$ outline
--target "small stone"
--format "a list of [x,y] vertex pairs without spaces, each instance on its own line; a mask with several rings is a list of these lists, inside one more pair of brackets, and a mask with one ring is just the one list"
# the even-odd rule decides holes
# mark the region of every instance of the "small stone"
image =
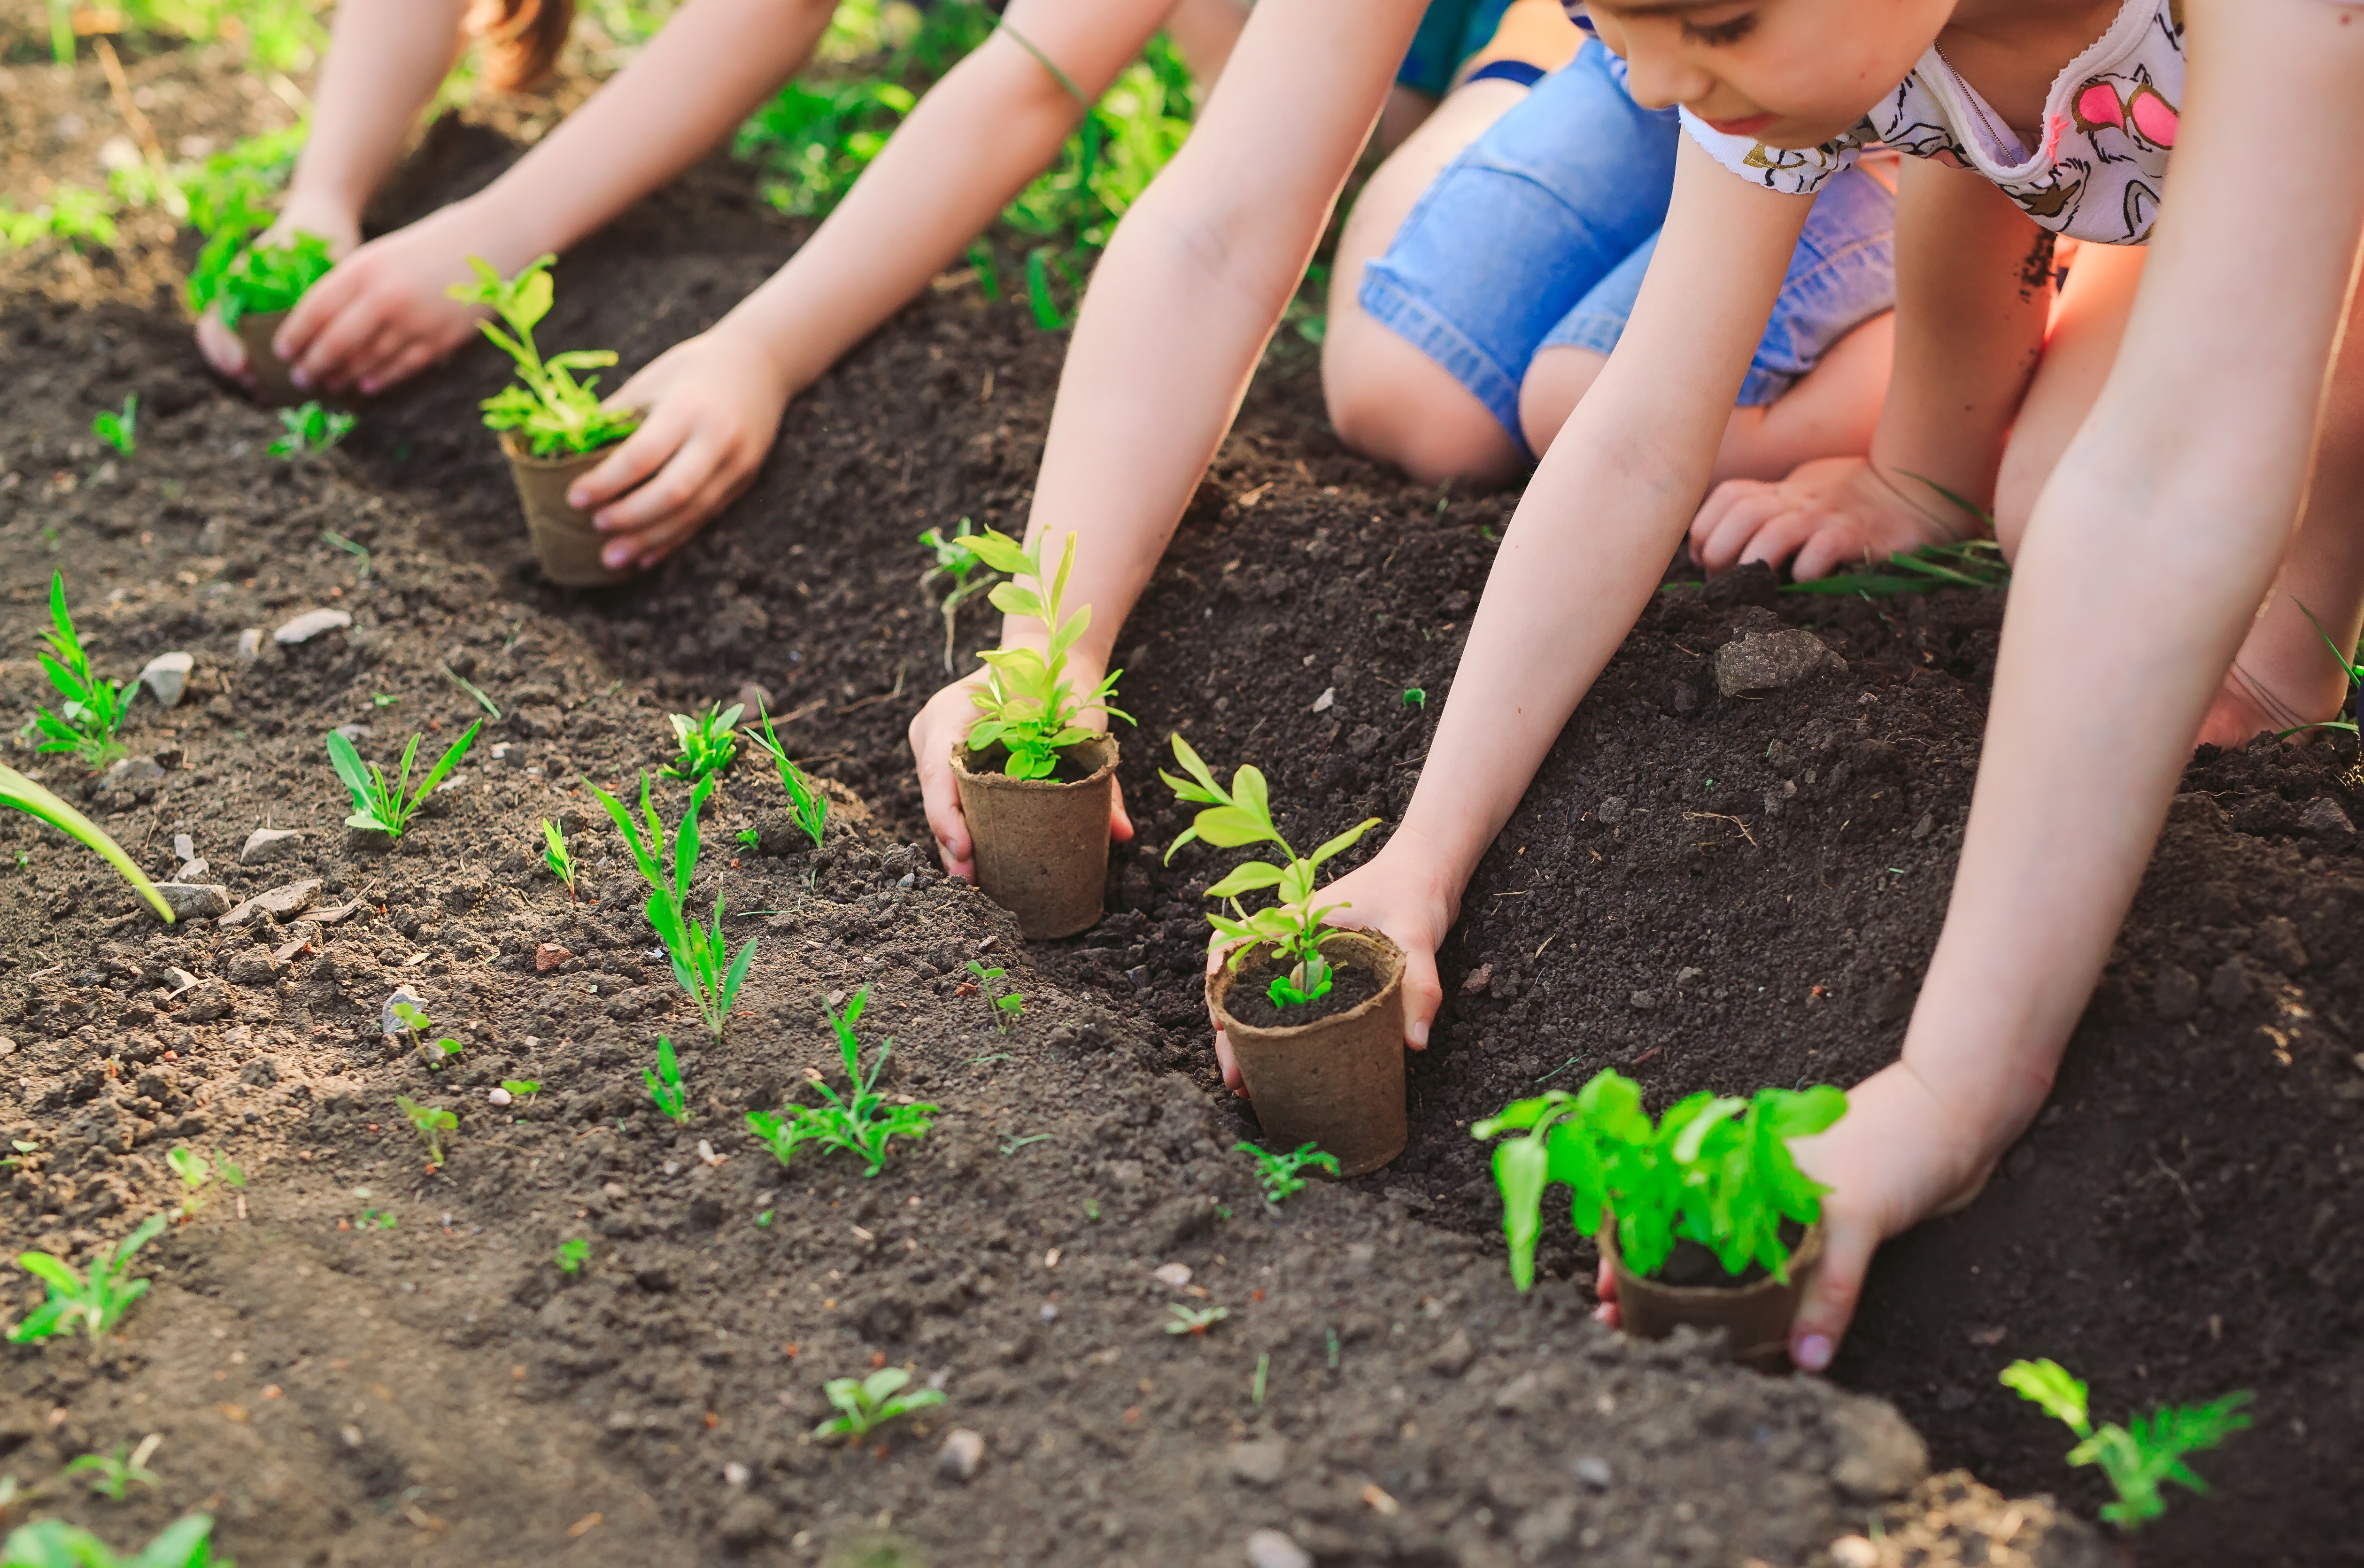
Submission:
[[374,736],[374,729],[370,725],[359,722],[351,722],[336,727],[333,732],[356,746]]
[[239,952],[231,961],[229,967],[229,979],[235,984],[249,986],[272,984],[277,980],[277,969],[267,953],[257,947]]
[[100,786],[101,790],[112,790],[136,787],[139,784],[156,781],[164,777],[164,771],[152,756],[135,756],[123,759],[111,765],[102,776]]
[[1460,1378],[1475,1359],[1475,1350],[1469,1336],[1464,1331],[1456,1331],[1432,1351],[1427,1360],[1428,1370],[1439,1376],[1448,1378]]
[[2236,960],[2228,958],[2213,972],[2207,985],[2207,995],[2210,1002],[2222,1012],[2239,1008],[2247,999],[2250,988],[2248,979]]
[[139,683],[145,684],[160,704],[169,709],[178,706],[184,694],[194,665],[193,656],[184,651],[159,654],[142,669],[137,678]]
[[757,683],[748,681],[739,688],[734,698],[746,716],[756,720],[759,725],[761,716],[772,712],[776,699],[768,688]]
[[1646,1011],[1655,1009],[1658,1005],[1654,994],[1646,990],[1637,990],[1630,994],[1629,1000],[1630,1006],[1636,1010]]
[[404,985],[393,991],[381,1006],[381,1033],[389,1036],[407,1033],[407,1027],[398,1020],[394,1008],[399,1004],[407,1005],[414,1008],[424,1008],[424,1000]]
[[762,1496],[745,1496],[734,1500],[725,1510],[718,1523],[717,1529],[725,1549],[734,1553],[746,1553],[773,1538],[777,1526],[777,1514],[774,1506]]
[[749,1466],[740,1461],[727,1462],[723,1467],[723,1475],[726,1485],[735,1488],[744,1488],[752,1478],[752,1472]]
[[1790,627],[1778,631],[1751,631],[1716,650],[1713,665],[1718,689],[1726,697],[1759,696],[1791,686],[1824,671],[1844,672],[1847,665],[1812,632]]
[[1614,827],[1626,820],[1630,811],[1628,800],[1621,795],[1612,795],[1603,800],[1595,809],[1592,815],[1595,820],[1604,825]]
[[1614,1473],[1609,1463],[1598,1456],[1586,1455],[1576,1459],[1571,1465],[1572,1473],[1587,1485],[1596,1491],[1606,1491],[1614,1485]]
[[1278,1482],[1286,1471],[1288,1446],[1286,1439],[1269,1438],[1232,1442],[1225,1451],[1225,1469],[1234,1481],[1255,1487],[1267,1487]]
[[1179,1290],[1188,1285],[1193,1276],[1193,1271],[1188,1265],[1176,1262],[1162,1265],[1151,1272],[1153,1278],[1173,1289]]
[[1335,687],[1326,688],[1311,704],[1311,711],[1315,713],[1329,711],[1334,705],[1336,697]]
[[973,1479],[985,1461],[987,1450],[985,1440],[975,1430],[960,1427],[949,1432],[939,1449],[935,1462],[938,1473],[945,1478],[965,1484]]
[[1247,1568],[1314,1568],[1315,1558],[1290,1536],[1281,1530],[1268,1528],[1255,1530],[1246,1540],[1244,1551]]
[[[252,664],[261,657],[263,644],[263,633],[260,628],[251,628],[240,630],[237,645],[237,655],[242,664]],[[215,700],[228,707],[228,697],[219,697]]]
[[313,609],[297,616],[277,628],[273,634],[273,640],[285,647],[305,642],[327,631],[347,628],[352,625],[352,615],[341,609]]
[[573,957],[571,951],[557,943],[545,942],[538,945],[535,955],[535,965],[538,973],[545,973],[563,963]]
[[206,980],[190,988],[177,1017],[185,1022],[212,1022],[231,1016],[236,1007],[229,986],[221,980]]
[[1865,1537],[1849,1535],[1831,1542],[1829,1553],[1837,1568],[1878,1568],[1879,1554],[1874,1543]]
[[284,857],[297,847],[294,841],[304,836],[303,830],[280,829],[259,828],[251,833],[240,851],[240,865],[256,864]]
[[175,965],[164,969],[164,986],[167,1001],[177,996],[198,984],[197,978],[186,971]]
[[310,906],[321,886],[319,879],[309,879],[274,888],[249,899],[218,917],[217,926],[223,929],[236,929],[260,915],[283,916],[295,913]]
[[1366,757],[1377,750],[1384,743],[1384,735],[1377,727],[1366,724],[1357,726],[1347,738],[1346,746],[1349,752],[1357,757]]
[[359,1449],[364,1441],[364,1433],[356,1426],[348,1424],[340,1428],[340,1435],[343,1442],[350,1448]]
[[1857,1502],[1877,1502],[1907,1493],[1928,1473],[1927,1447],[1918,1433],[1886,1402],[1867,1398],[1847,1398],[1834,1407],[1828,1418],[1838,1437],[1839,1456],[1831,1474],[1834,1483]]
[[2196,1017],[2201,1002],[2201,986],[2196,977],[2182,968],[2170,964],[2160,967],[2155,977],[2153,1003],[2155,1012],[2161,1021],[2170,1023],[2183,1022]]
[[508,1106],[513,1101],[513,1096],[507,1089],[496,1085],[486,1091],[489,1103],[496,1106]]
[[229,891],[224,885],[190,882],[170,882],[153,884],[178,921],[220,916],[230,909]]
[[2356,829],[2347,815],[2336,802],[2328,797],[2317,797],[2305,806],[2300,816],[2300,825],[2312,835],[2326,839],[2353,839]]
[[1491,982],[1493,971],[1490,962],[1480,965],[1466,975],[1461,984],[1461,992],[1465,995],[1475,995],[1485,991]]

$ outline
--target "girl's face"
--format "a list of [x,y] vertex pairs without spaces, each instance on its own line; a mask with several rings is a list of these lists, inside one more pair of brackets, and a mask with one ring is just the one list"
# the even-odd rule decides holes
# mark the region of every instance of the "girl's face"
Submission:
[[1957,0],[1592,0],[1589,10],[1602,41],[1629,62],[1629,85],[1636,101],[1648,107],[1683,106],[1719,130],[1781,148],[1806,148],[1842,135],[1910,73],[1957,9]]

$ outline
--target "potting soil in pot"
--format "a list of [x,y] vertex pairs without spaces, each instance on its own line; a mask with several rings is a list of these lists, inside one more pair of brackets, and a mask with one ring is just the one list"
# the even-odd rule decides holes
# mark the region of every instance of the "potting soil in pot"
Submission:
[[1267,953],[1241,963],[1225,1007],[1242,1022],[1261,1029],[1281,1029],[1310,1024],[1355,1006],[1377,993],[1382,979],[1367,967],[1352,963],[1333,964],[1332,989],[1319,1000],[1301,1006],[1278,1006],[1271,1001],[1268,989],[1273,977],[1287,973],[1291,966],[1275,962]]

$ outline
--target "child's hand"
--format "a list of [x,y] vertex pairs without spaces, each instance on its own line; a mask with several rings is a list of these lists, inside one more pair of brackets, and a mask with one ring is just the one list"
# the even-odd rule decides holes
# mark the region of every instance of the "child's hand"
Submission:
[[[284,244],[298,231],[318,235],[328,241],[330,256],[340,261],[359,244],[359,222],[351,213],[297,209],[292,205],[274,224],[253,241],[257,246]],[[235,330],[222,323],[218,302],[210,303],[197,323],[195,336],[201,354],[218,374],[250,387],[253,384],[244,345]]]
[[[923,808],[947,875],[974,880],[973,846],[960,806],[950,758],[952,747],[980,717],[970,695],[983,684],[986,672],[980,670],[940,690],[913,718],[908,732],[922,792]],[[1119,783],[1112,793],[1111,836],[1116,842],[1129,842],[1135,836]],[[1084,666],[1071,658],[1068,675],[1072,690],[1090,691],[1104,673]],[[1075,722],[1090,728],[1106,730],[1106,715],[1095,711],[1079,717]]]
[[373,395],[433,364],[474,337],[483,309],[449,299],[444,290],[469,278],[468,258],[496,250],[472,202],[463,200],[357,248],[301,297],[273,341],[296,384],[313,392],[354,388]]
[[1692,558],[1712,576],[1756,561],[1776,568],[1794,554],[1791,573],[1799,581],[1813,580],[1866,561],[1883,561],[1899,552],[1968,537],[1976,521],[1934,494],[1924,508],[1860,457],[1818,459],[1801,465],[1780,483],[1733,479],[1717,486],[1696,516],[1689,533]]
[[596,527],[614,536],[603,545],[602,559],[609,568],[649,567],[677,548],[748,487],[773,442],[790,392],[772,356],[745,338],[717,329],[679,342],[623,384],[606,405],[645,411],[643,422],[614,452],[570,488],[569,503],[595,513]]

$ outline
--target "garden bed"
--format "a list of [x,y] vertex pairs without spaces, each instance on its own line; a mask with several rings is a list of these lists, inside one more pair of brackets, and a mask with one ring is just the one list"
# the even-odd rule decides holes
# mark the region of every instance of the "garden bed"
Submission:
[[[2364,1084],[2355,747],[2258,748],[2199,762],[2045,1118],[1974,1207],[1888,1248],[1833,1382],[1774,1382],[1716,1365],[1692,1346],[1636,1350],[1587,1323],[1593,1252],[1553,1223],[1533,1296],[1511,1291],[1475,1118],[1616,1065],[1655,1095],[1857,1078],[1892,1056],[1943,908],[1974,763],[2001,600],[1958,593],[1876,603],[1777,597],[1768,580],[1670,589],[1624,646],[1467,893],[1436,1045],[1412,1061],[1411,1145],[1388,1170],[1266,1208],[1233,1143],[1254,1129],[1215,1079],[1199,990],[1209,856],[1158,862],[1188,817],[1154,779],[1165,729],[1265,771],[1313,825],[1402,814],[1510,501],[1419,491],[1344,453],[1324,429],[1310,350],[1283,339],[1123,641],[1123,706],[1144,725],[1120,772],[1142,834],[1111,865],[1110,917],[1079,939],[1020,946],[1009,918],[932,868],[902,730],[945,674],[914,534],[958,520],[1020,528],[1064,342],[953,277],[794,406],[763,478],[722,522],[644,583],[572,597],[538,581],[500,457],[473,409],[504,372],[482,350],[372,408],[340,452],[287,465],[262,453],[278,423],[203,376],[154,245],[130,234],[122,260],[10,261],[0,323],[0,693],[13,722],[42,695],[30,652],[59,567],[103,670],[123,675],[168,648],[196,655],[191,696],[169,717],[144,704],[128,740],[165,772],[84,804],[152,872],[186,832],[235,898],[318,878],[310,906],[233,930],[159,928],[95,862],[14,816],[0,945],[0,1129],[47,1151],[0,1192],[0,1244],[84,1255],[170,1199],[161,1154],[177,1137],[231,1153],[249,1182],[140,1255],[158,1284],[100,1360],[67,1343],[0,1354],[0,1470],[43,1482],[69,1457],[162,1431],[159,1487],[117,1508],[54,1485],[41,1503],[127,1540],[201,1506],[241,1562],[807,1561],[884,1530],[949,1563],[1237,1563],[1253,1530],[1284,1529],[1323,1563],[1818,1562],[1918,1476],[1908,1416],[1937,1464],[2092,1513],[2102,1493],[1994,1373],[2023,1354],[2066,1362],[2112,1411],[2255,1388],[2257,1427],[2200,1464],[2215,1487],[2144,1538],[2151,1563],[2358,1562],[2348,1457],[2364,1445],[2354,1206]],[[788,751],[868,804],[819,861],[733,845],[781,796],[760,758],[742,761],[708,807],[708,868],[760,953],[726,1040],[705,1039],[640,917],[640,884],[580,776],[618,789],[670,753],[664,715],[723,700],[761,684]],[[799,238],[721,163],[704,166],[566,260],[551,339],[615,344],[628,370],[722,313]],[[870,984],[864,1039],[897,1040],[891,1086],[944,1109],[875,1179],[816,1155],[784,1173],[741,1121],[835,1060],[822,1004]],[[391,853],[348,848],[321,734],[357,722],[376,759],[482,716],[463,678],[499,706],[452,788]],[[1885,1515],[1877,1560],[2099,1562],[2091,1530],[1947,1479]],[[823,1382],[884,1361],[941,1382],[949,1403],[853,1451],[808,1440]],[[1808,628],[1846,662],[1761,698],[1719,695],[1716,649],[1776,628]],[[395,217],[481,183],[513,146],[456,122],[431,136],[385,208]],[[380,1005],[407,984],[466,1048],[439,1073],[380,1036]],[[640,1077],[662,1031],[680,1047],[695,1121],[677,1131],[652,1112]],[[196,56],[138,67],[219,120],[245,112]],[[459,1110],[450,1164],[429,1176],[395,1095]],[[540,871],[540,821],[569,815],[591,899]],[[1027,1004],[1006,1039],[963,969],[1006,962]],[[89,417],[141,395],[139,454],[102,462]],[[987,1440],[971,1481],[940,1475],[936,1444],[954,1426]],[[354,625],[283,648],[269,632],[309,608],[348,609]],[[1205,1337],[1164,1332],[1172,1304],[1230,1309]],[[513,1122],[485,1090],[519,1076],[545,1085]],[[251,866],[240,847],[262,826],[306,830]],[[960,623],[964,656],[991,628],[981,605]],[[574,1237],[592,1244],[578,1278],[553,1261]]]

